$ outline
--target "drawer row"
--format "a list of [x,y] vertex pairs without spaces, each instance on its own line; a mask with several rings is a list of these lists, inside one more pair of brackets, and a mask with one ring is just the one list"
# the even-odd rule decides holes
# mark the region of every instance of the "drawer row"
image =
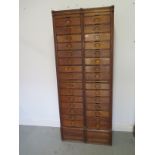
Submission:
[[[88,25],[101,24],[110,24],[110,17],[111,19],[110,15],[100,15],[96,16],[85,16],[83,21],[84,25]],[[79,25],[83,24],[81,22],[81,18],[79,17],[71,17],[67,16],[69,17],[59,18],[55,18],[55,25],[56,27],[67,26]]]
[[[95,57],[95,58],[100,57],[100,58],[105,57],[109,58],[110,56],[110,50],[106,50],[100,49],[102,50],[85,50],[84,54],[86,59],[88,56],[88,58]],[[67,57],[74,58],[78,57],[82,57],[82,51],[80,50],[68,50],[66,51],[57,51],[57,54],[59,58],[63,58]]]
[[[85,42],[84,47],[84,49],[95,49],[93,50],[102,49],[110,49],[111,44],[110,41],[104,41],[100,42]],[[82,43],[78,42],[74,43],[76,42],[70,42],[68,43],[57,43],[57,50],[78,50],[82,49]]]
[[[105,41],[105,40],[109,41],[110,39],[110,33],[99,33],[97,34],[85,34],[84,37],[84,41],[88,42],[91,41],[89,42],[100,41]],[[78,35],[76,34],[72,35],[57,35],[57,36],[56,38],[58,43],[73,42],[81,42],[82,38],[82,37],[79,33]]]

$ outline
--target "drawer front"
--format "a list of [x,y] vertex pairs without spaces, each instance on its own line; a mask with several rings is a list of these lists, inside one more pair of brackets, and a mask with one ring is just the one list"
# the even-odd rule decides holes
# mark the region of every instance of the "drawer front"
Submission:
[[85,34],[85,41],[103,41],[108,40],[109,42],[110,38],[110,33],[101,33],[97,34]]
[[60,91],[60,95],[69,95],[78,96],[82,96],[83,92],[82,90],[78,89],[61,89]]
[[78,17],[74,17],[76,18],[61,18],[55,19],[55,25],[58,26],[63,26],[61,27],[67,26],[80,25],[80,18]]
[[84,23],[85,25],[94,24],[104,24],[102,23],[107,24],[111,23],[110,22],[110,15],[104,15],[100,16],[94,16],[84,17]]
[[106,79],[106,81],[110,80],[111,76],[110,78],[110,73],[104,73],[106,74],[101,73],[103,74],[99,73],[93,73],[95,74],[91,73],[86,73],[85,75],[85,79],[88,81],[105,81]]
[[88,65],[110,65],[110,58],[85,58],[85,64]]
[[76,121],[83,121],[83,116],[79,115],[62,115],[63,120],[67,120]]
[[61,65],[82,65],[82,59],[80,58],[59,58],[58,60],[58,64]]
[[98,110],[96,111],[101,110],[106,111],[110,110],[110,104],[106,103],[107,104],[103,103],[98,103],[94,104],[90,103],[86,103],[86,109],[91,111],[91,110],[95,111],[93,110]]
[[[85,72],[88,72],[88,73],[100,72],[100,73],[103,73],[105,74],[110,72],[110,66],[85,66]],[[94,63],[94,62],[89,62],[87,61],[87,63]],[[96,63],[96,62],[95,62]]]
[[57,38],[57,42],[72,42],[81,41],[81,35],[58,35]]
[[68,140],[76,140],[83,141],[84,139],[84,133],[83,129],[73,128],[64,128],[63,126],[62,131],[62,135],[63,139]]
[[105,24],[101,25],[88,25],[84,27],[84,33],[97,33],[106,32],[110,32],[110,24]]
[[77,121],[73,120],[62,120],[62,125],[65,127],[77,127],[81,128],[84,127],[83,122],[84,121],[75,120]]
[[112,142],[112,134],[109,130],[109,132],[97,131],[87,131],[87,141],[93,143],[109,144],[113,143]]
[[85,49],[110,49],[110,42],[108,41],[104,41],[100,42],[85,42]]
[[73,108],[62,108],[61,110],[63,115],[83,115],[83,109],[77,108],[79,109]]
[[63,102],[66,103],[74,103],[72,102],[78,103],[82,103],[83,101],[83,97],[77,96],[60,96],[60,100],[62,104]]
[[82,80],[82,73],[59,73],[59,79],[62,80]]
[[110,104],[110,98],[108,97],[100,97],[96,96],[98,97],[86,97],[86,102],[89,103],[99,103],[106,104]]
[[76,34],[80,34],[81,32],[81,27],[79,26],[73,26],[71,27],[57,27],[55,28],[56,32],[57,35],[62,34],[74,34],[72,33]]
[[58,68],[59,72],[82,72],[82,67],[80,66],[59,66]]
[[78,49],[76,50],[81,49],[81,43],[58,43],[57,46],[58,50],[75,50]]
[[110,112],[106,111],[86,111],[87,118],[88,117],[101,117],[110,118]]
[[76,12],[75,14],[75,11],[73,15],[73,12],[69,11],[66,13],[61,14],[63,13],[56,13],[55,18],[56,19],[61,19],[72,18],[79,17],[80,19],[80,12]]
[[111,128],[111,124],[110,120],[106,118],[94,117],[87,117],[87,128],[90,129],[106,130],[110,130]]
[[67,88],[78,89],[82,89],[82,83],[80,82],[75,83],[67,82],[60,82],[60,88]]
[[100,83],[86,83],[85,86],[86,89],[110,89],[110,84],[108,83],[102,83],[98,82]]
[[81,57],[82,56],[81,51],[58,51],[58,57]]
[[110,96],[110,91],[108,90],[86,90],[86,92],[85,90],[86,96],[90,97],[89,96],[91,97],[96,96],[104,96],[102,97]]
[[110,50],[85,50],[85,57],[91,57],[89,58],[94,57],[98,57],[103,58],[101,57],[110,58]]
[[61,105],[62,108],[78,108],[82,109],[83,108],[83,104],[82,103],[68,102],[62,102]]

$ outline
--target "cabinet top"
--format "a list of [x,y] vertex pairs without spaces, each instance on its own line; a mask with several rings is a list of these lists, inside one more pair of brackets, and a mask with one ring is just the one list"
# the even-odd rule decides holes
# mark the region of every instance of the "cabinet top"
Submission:
[[57,15],[61,13],[67,14],[74,13],[83,13],[96,12],[96,11],[99,12],[113,12],[114,10],[114,6],[110,6],[106,7],[102,7],[90,8],[83,8],[77,9],[63,10],[59,10],[57,11],[53,10],[50,12],[54,15]]

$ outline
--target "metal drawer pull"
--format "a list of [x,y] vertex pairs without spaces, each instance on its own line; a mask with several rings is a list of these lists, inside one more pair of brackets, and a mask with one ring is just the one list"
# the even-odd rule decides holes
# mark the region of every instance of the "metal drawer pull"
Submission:
[[95,43],[94,47],[95,46],[97,48],[101,47],[100,46],[100,43]]
[[71,44],[67,44],[66,46],[67,48],[71,48],[73,46]]
[[70,24],[71,22],[71,20],[66,20],[66,24]]
[[100,62],[99,58],[98,60],[97,58],[95,61],[96,64],[99,64]]
[[95,38],[96,40],[100,40],[100,35],[96,35]]

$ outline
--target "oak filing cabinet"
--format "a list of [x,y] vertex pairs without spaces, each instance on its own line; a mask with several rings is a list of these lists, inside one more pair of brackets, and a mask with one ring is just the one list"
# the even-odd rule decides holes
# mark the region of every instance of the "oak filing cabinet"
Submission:
[[83,141],[89,143],[112,144],[112,84],[113,62],[113,38],[114,6],[97,8],[87,9],[82,9],[58,11],[52,11],[55,46],[56,65],[59,100],[59,104],[61,127],[61,135],[63,140],[70,140]]

